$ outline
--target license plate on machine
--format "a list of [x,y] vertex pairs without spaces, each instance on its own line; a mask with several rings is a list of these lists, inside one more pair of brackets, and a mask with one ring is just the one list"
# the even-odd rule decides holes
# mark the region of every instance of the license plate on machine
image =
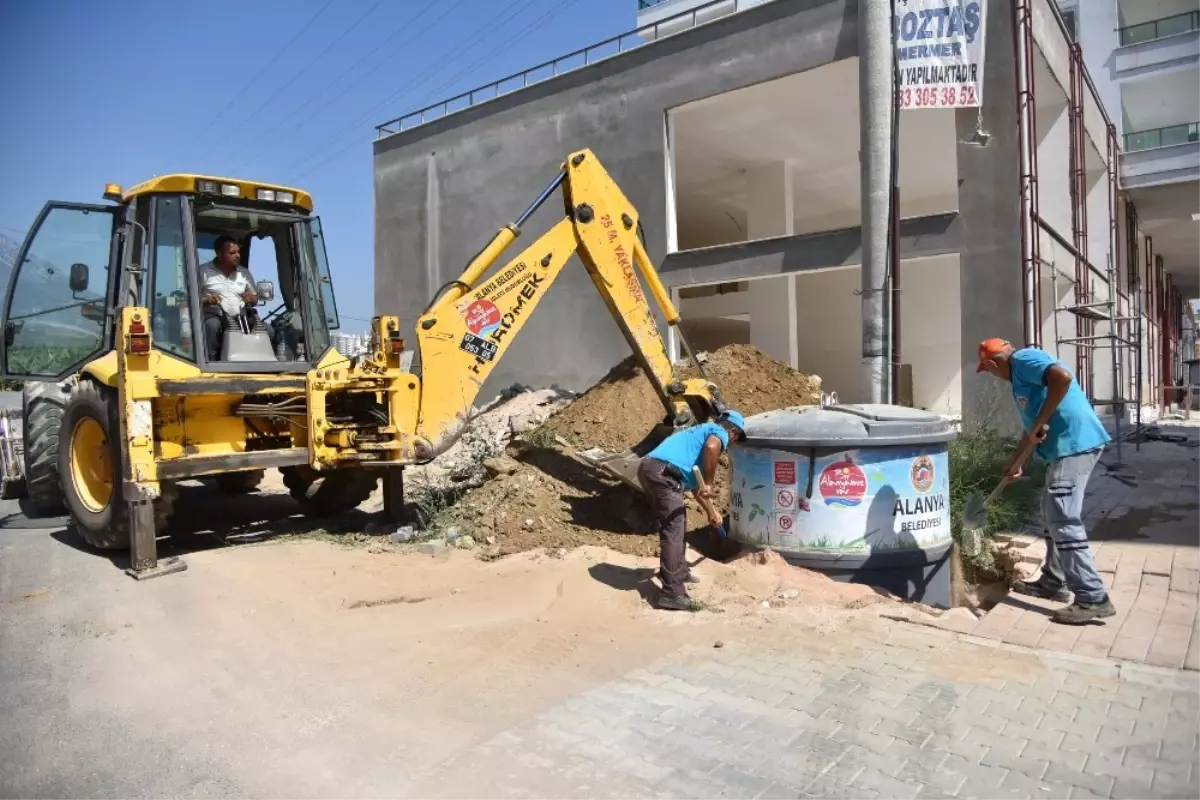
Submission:
[[495,356],[498,349],[497,344],[489,341],[470,333],[465,333],[460,345],[460,349],[467,352],[476,357],[488,362],[492,361]]

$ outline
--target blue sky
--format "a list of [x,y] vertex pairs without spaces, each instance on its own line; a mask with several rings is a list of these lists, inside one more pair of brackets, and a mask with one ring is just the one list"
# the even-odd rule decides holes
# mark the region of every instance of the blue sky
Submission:
[[[131,185],[157,173],[201,172],[296,185],[311,192],[324,223],[345,331],[364,330],[373,310],[373,197],[371,144],[376,124],[635,27],[636,0],[207,0],[201,3],[128,0],[112,3],[77,0],[3,0],[0,7],[0,95],[6,111],[0,130],[0,233],[20,239],[46,200],[98,202],[106,181]],[[522,209],[497,209],[497,227]],[[495,230],[463,231],[483,243]]]

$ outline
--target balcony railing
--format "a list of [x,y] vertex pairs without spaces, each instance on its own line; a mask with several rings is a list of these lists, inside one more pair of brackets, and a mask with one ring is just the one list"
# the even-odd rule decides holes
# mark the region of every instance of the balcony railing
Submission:
[[1132,152],[1200,141],[1200,122],[1189,123],[1124,134],[1124,148],[1126,152]]
[[[377,138],[409,130],[551,78],[640,47],[665,35],[672,35],[708,22],[713,7],[733,5],[730,13],[736,13],[757,4],[763,0],[712,0],[704,4],[573,52],[418,110],[376,126]],[[652,5],[666,0],[638,0]]]
[[1126,27],[1119,29],[1119,40],[1121,46],[1130,46],[1200,29],[1200,10],[1185,13]]

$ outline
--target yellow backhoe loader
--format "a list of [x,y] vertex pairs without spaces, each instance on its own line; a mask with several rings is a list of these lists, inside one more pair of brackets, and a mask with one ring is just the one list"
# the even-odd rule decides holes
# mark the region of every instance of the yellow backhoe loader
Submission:
[[[724,410],[718,389],[704,378],[676,379],[646,290],[670,326],[680,321],[639,237],[638,214],[591,152],[572,153],[550,184],[515,222],[502,228],[456,279],[440,289],[416,325],[419,370],[402,369],[406,354],[398,317],[375,317],[367,353],[349,358],[330,346],[338,318],[322,232],[309,195],[294,188],[190,174],[159,177],[126,190],[110,184],[102,206],[52,202],[44,208],[19,251],[4,307],[3,376],[24,381],[25,477],[32,506],[45,513],[66,508],[82,538],[98,549],[132,549],[130,574],[143,579],[185,568],[179,559],[157,559],[156,534],[165,533],[178,480],[209,478],[228,491],[252,490],[267,468],[279,468],[291,493],[309,514],[330,514],[356,507],[383,481],[385,512],[395,520],[403,513],[403,466],[429,461],[450,447],[463,431],[477,393],[570,259],[577,254],[664,403],[666,426],[685,427]],[[214,304],[210,292],[218,241],[226,236],[239,245],[241,265],[248,271],[244,305]],[[491,269],[531,215],[561,187],[565,216],[507,264]]]

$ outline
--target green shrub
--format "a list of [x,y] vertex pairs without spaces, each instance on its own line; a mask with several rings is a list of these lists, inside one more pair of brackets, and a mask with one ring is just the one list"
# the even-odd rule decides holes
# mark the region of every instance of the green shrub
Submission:
[[[960,541],[962,508],[970,494],[977,492],[986,497],[1001,480],[1004,466],[1014,451],[1016,440],[986,428],[959,435],[949,446],[950,489],[952,534],[956,542]],[[995,533],[1017,531],[1034,517],[1041,497],[1045,466],[1035,455],[1025,465],[1023,478],[1007,487],[989,506],[985,531],[985,546],[977,556],[969,557],[964,554],[964,566],[976,575],[983,574],[998,575],[1001,571],[986,543]]]

